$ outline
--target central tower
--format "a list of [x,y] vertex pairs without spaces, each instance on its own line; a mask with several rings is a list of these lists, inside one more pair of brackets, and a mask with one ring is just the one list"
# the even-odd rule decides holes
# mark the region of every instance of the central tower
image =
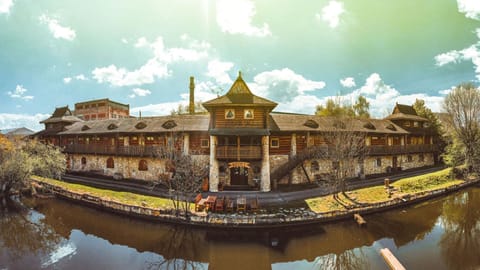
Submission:
[[238,189],[256,187],[265,192],[270,191],[269,137],[270,133],[269,122],[270,112],[276,107],[278,103],[253,95],[240,73],[228,92],[224,95],[202,104],[210,113],[210,124],[209,128],[210,142],[210,191],[218,191],[218,186],[225,186]]

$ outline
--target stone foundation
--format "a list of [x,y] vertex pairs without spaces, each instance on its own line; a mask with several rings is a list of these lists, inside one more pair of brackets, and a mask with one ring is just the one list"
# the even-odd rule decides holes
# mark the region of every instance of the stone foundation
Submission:
[[[92,155],[81,155],[76,154],[72,155],[69,155],[70,163],[70,170],[77,172],[92,172],[99,173],[104,175],[125,178],[148,180],[158,180],[160,176],[168,173],[165,165],[166,163],[166,159],[151,158],[143,157],[128,157],[114,156]],[[194,155],[193,158],[195,162],[200,162],[203,166],[208,166],[209,160],[209,155]],[[139,169],[139,164],[141,160],[145,160],[147,162],[148,170],[143,171]],[[107,159],[111,157],[114,161],[114,168],[107,168]],[[86,158],[86,164],[82,164],[82,158]]]

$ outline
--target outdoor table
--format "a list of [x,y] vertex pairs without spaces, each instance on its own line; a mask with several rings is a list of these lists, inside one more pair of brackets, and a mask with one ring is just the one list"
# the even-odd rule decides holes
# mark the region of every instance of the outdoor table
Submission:
[[217,196],[215,196],[209,195],[206,200],[207,210],[210,209],[214,209],[215,203]]
[[242,196],[237,198],[237,211],[245,211],[246,209],[246,198]]

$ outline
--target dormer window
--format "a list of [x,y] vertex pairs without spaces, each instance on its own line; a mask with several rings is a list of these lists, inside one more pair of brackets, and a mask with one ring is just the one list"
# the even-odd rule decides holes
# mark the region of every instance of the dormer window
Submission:
[[225,119],[235,119],[235,110],[233,109],[226,109],[225,112]]
[[406,127],[410,127],[411,126],[410,121],[404,121],[403,126]]
[[424,128],[429,128],[430,127],[430,123],[426,122],[424,122],[423,125]]
[[414,121],[413,126],[415,127],[419,127],[419,122],[418,121]]
[[254,116],[253,109],[245,109],[244,112],[244,119],[254,119]]

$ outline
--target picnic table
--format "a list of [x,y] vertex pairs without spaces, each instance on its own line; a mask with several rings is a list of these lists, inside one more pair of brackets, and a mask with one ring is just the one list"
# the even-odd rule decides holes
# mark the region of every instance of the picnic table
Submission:
[[217,198],[217,196],[209,195],[207,198],[205,203],[207,208],[207,212],[210,209],[214,209],[216,200]]

